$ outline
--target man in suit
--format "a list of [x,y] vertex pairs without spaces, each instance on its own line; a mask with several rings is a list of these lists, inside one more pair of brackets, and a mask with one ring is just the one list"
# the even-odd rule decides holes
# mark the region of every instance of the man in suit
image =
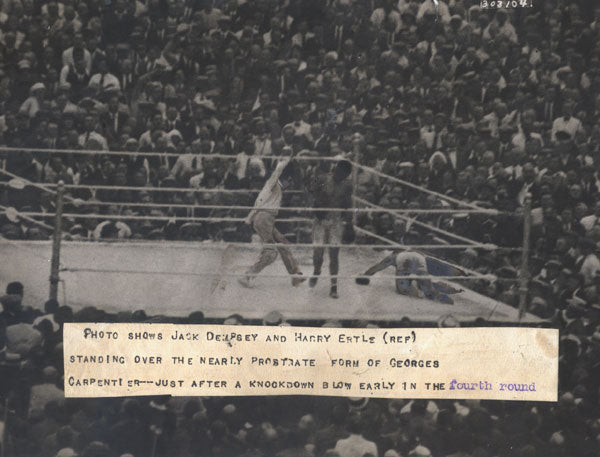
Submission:
[[458,64],[456,69],[455,74],[457,78],[465,74],[465,73],[473,71],[478,72],[481,68],[481,63],[476,53],[476,48],[473,46],[468,46],[466,52],[460,60]]
[[130,93],[134,89],[137,79],[137,77],[133,70],[132,62],[130,58],[126,58],[119,61],[119,71],[117,77],[119,81],[120,87],[124,94]]
[[206,118],[204,109],[199,104],[195,104],[193,108],[193,116],[187,123],[182,131],[184,138],[186,142],[190,143],[200,137],[200,136],[206,128]]
[[118,148],[121,134],[123,129],[126,125],[129,117],[128,114],[121,109],[121,105],[119,99],[119,95],[115,93],[116,94],[111,95],[108,101],[106,112],[101,114],[100,119],[101,124],[104,134],[107,139],[110,148]]
[[106,59],[100,59],[98,62],[98,73],[94,74],[90,79],[88,85],[89,88],[95,91],[97,98],[99,98],[110,91],[120,91],[121,89],[119,80],[116,76],[109,72]]
[[165,131],[169,132],[173,130],[177,130],[182,131],[184,124],[182,120],[176,107],[172,105],[167,108],[166,114],[165,127]]
[[333,23],[328,26],[324,32],[323,42],[324,46],[327,51],[335,51],[339,53],[341,52],[343,44],[346,40],[352,38],[353,34],[352,30],[345,16],[342,12],[337,12],[334,17]]
[[108,150],[108,143],[105,137],[96,131],[97,127],[97,119],[93,114],[89,114],[84,117],[84,124],[83,133],[79,134],[78,143],[81,147],[93,149],[93,147],[99,146],[97,149]]
[[43,142],[45,142],[44,147],[51,149],[56,149],[59,145],[59,132],[58,123],[55,121],[50,121],[48,124],[46,137]]
[[528,193],[532,195],[533,200],[537,201],[540,196],[539,193],[540,188],[536,171],[535,166],[532,162],[526,162],[522,167],[522,172],[520,177],[514,180],[512,186],[514,194],[517,196],[517,201],[521,206],[524,204],[525,198]]
[[65,65],[62,69],[60,75],[60,84],[63,85],[69,83],[71,87],[71,93],[73,94],[74,100],[78,101],[83,95],[84,90],[87,88],[90,78],[90,73],[87,68],[87,64],[84,55],[83,48],[74,48],[73,53],[73,57],[74,63]]
[[544,91],[541,87],[539,91],[543,90],[543,95],[540,99],[539,96],[535,106],[536,117],[542,124],[544,128],[549,128],[560,111],[560,105],[559,105],[555,87],[553,86],[548,86]]

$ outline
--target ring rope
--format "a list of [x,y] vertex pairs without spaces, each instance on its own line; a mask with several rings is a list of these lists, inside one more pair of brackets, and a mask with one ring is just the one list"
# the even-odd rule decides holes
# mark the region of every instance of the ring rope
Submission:
[[[135,151],[93,150],[89,149],[81,150],[76,149],[40,148],[29,148],[0,146],[0,152],[25,152],[53,154],[90,155],[96,156],[103,155],[130,156],[134,158],[146,156],[163,157],[172,157],[176,158],[183,154],[176,152],[163,152],[153,151],[149,152]],[[340,157],[322,156],[308,156],[296,155],[293,160],[316,161],[320,160],[336,162],[340,160],[349,160],[347,159],[340,159]],[[209,153],[205,154],[198,154],[200,158],[219,158],[233,160],[237,159],[237,154],[232,154]],[[256,158],[270,160],[278,160],[287,157],[279,155],[255,155]]]
[[[150,203],[103,201],[96,201],[82,200],[77,203],[81,206],[115,206],[163,208],[202,209],[254,210],[254,206],[232,205],[209,205],[193,204],[171,203]],[[382,208],[347,208],[305,207],[291,207],[283,206],[278,211],[298,211],[325,212],[378,213],[387,213],[393,210]],[[403,214],[455,214],[459,213],[470,214],[479,214],[483,211],[468,209],[469,210],[443,209],[395,209],[392,211]],[[489,210],[484,212],[484,214],[493,214],[493,210]]]
[[[232,189],[210,188],[194,188],[190,187],[186,188],[180,187],[156,187],[142,186],[138,187],[134,186],[116,186],[106,185],[84,184],[64,184],[65,189],[79,189],[102,190],[127,190],[141,192],[149,192],[192,193],[199,192],[208,193],[243,194],[254,193],[258,194],[261,189]],[[290,190],[283,191],[283,193],[293,194],[304,193],[300,190]],[[49,183],[47,187],[56,187],[59,185],[54,183]]]
[[[141,192],[150,192],[193,193],[197,192],[210,193],[223,193],[238,194],[259,193],[261,189],[231,189],[209,188],[194,188],[190,187],[186,188],[180,187],[164,187],[134,186],[121,186],[86,184],[64,184],[65,189],[79,189],[102,190],[125,190]],[[296,194],[304,192],[300,190],[287,190],[283,193]],[[55,183],[47,183],[46,185],[50,188],[59,186]]]
[[[170,216],[138,215],[90,214],[68,213],[63,213],[62,217],[76,219],[80,218],[87,219],[122,220],[141,220],[182,221],[192,221],[219,222],[245,222],[246,218],[222,217],[208,217],[186,216]],[[295,218],[278,218],[277,222],[285,222],[289,223],[296,222],[313,222],[313,219],[307,218]],[[17,213],[31,217],[55,217],[55,213],[29,212]],[[479,243],[469,240],[467,247],[480,246],[489,246],[484,243]],[[369,234],[372,232],[365,231]]]
[[[129,215],[95,214],[63,213],[63,217],[78,219],[76,218],[99,219],[134,220],[166,220],[220,222],[244,222],[245,218],[208,217],[190,216],[177,216]],[[462,238],[469,243],[468,247],[483,246],[498,248],[494,245],[489,243],[480,243],[470,239],[458,236],[438,228],[434,230],[458,239]],[[56,213],[28,212],[16,212],[22,217],[35,223],[39,222],[31,217],[54,217]],[[313,219],[305,218],[279,218],[278,221],[293,222],[313,222]],[[378,211],[393,211],[380,207],[379,206]],[[218,208],[228,208],[227,206],[211,205]],[[40,222],[41,225],[52,230],[51,227]],[[421,223],[429,229],[434,227]],[[302,209],[309,212],[312,208],[304,208]],[[253,209],[253,207],[241,207],[245,209]],[[2,207],[5,213],[8,208]],[[369,204],[366,200],[361,200]],[[285,208],[291,210],[291,208]],[[127,204],[122,205],[127,206]]]
[[[90,214],[68,213],[63,213],[62,216],[68,218],[102,219],[129,220],[161,220],[196,221],[219,222],[244,222],[246,218],[208,217],[178,216],[124,215],[102,214]],[[55,213],[29,212],[18,213],[25,216],[44,217],[55,217]],[[306,218],[279,218],[278,222],[312,222],[312,219]]]
[[[0,168],[0,173],[13,178],[13,179],[17,179],[22,181],[26,184],[52,194],[56,194],[56,191],[50,189],[48,184],[38,183],[32,181],[25,178],[19,176],[6,170]],[[0,184],[9,185],[4,182]],[[66,199],[71,197],[65,196]]]
[[376,175],[406,186],[437,197],[444,200],[454,203],[461,206],[465,206],[469,207],[473,209],[483,210],[483,208],[475,204],[459,200],[454,198],[409,182],[402,179],[391,176],[381,172],[371,167],[364,165],[351,161],[354,166],[372,173]]
[[[414,218],[410,218],[402,214],[398,214],[395,210],[391,209],[387,209],[391,213],[396,215],[407,222],[426,228],[434,232],[457,239],[457,240],[469,243],[477,243],[477,242],[468,238],[458,235],[452,233],[429,224],[425,223]],[[386,208],[372,203],[366,200],[356,196],[352,197],[357,201],[366,205],[369,205],[379,209],[386,209]]]
[[[34,224],[50,230],[54,230],[54,227],[51,226],[30,217],[25,214],[15,211],[18,216],[22,216],[25,220]],[[7,214],[8,210],[12,209],[11,208],[0,205],[0,210],[1,210],[3,214]]]
[[[167,187],[125,186],[103,185],[87,184],[64,184],[65,189],[73,188],[76,189],[102,190],[124,190],[154,192],[173,192],[186,193],[195,192],[218,193],[241,193],[245,194],[252,193],[259,193],[261,190],[247,189],[239,189],[197,188]],[[37,183],[2,169],[0,169],[0,172],[15,179],[18,179],[29,185],[54,194],[57,192],[50,188],[58,187],[58,183]],[[304,193],[300,190],[287,190],[283,193]],[[65,198],[71,198],[66,195]],[[6,185],[6,183],[0,183]]]
[[[194,240],[179,242],[169,240],[169,248],[181,249],[200,248],[206,249],[221,250],[230,246],[243,248],[284,247],[289,249],[300,248],[324,248],[390,250],[394,248],[388,244],[359,244],[309,243],[267,243],[239,242],[228,242],[198,241]],[[442,245],[434,244],[412,245],[403,245],[403,248],[409,250],[428,249],[459,250],[468,249],[497,250],[512,249],[510,248],[503,248],[490,244],[482,244],[480,245]],[[135,245],[157,245],[157,240],[145,240],[124,238],[112,240],[111,239],[91,240],[64,240],[72,245],[76,244],[81,245],[99,244],[116,245],[120,244]],[[18,240],[28,244],[32,240]]]
[[[97,268],[76,268],[64,268],[59,271],[63,272],[84,273],[132,274],[183,276],[210,277],[229,277],[238,278],[248,276],[245,272],[235,273],[215,273],[159,271],[139,270],[117,270]],[[371,279],[426,279],[449,280],[468,280],[481,279],[493,281],[498,279],[496,275],[479,273],[478,275],[468,276],[460,276],[412,275],[379,275],[367,276]],[[271,278],[309,278],[300,274],[265,274],[261,273],[258,277]],[[363,275],[319,275],[319,279],[329,279],[333,278],[344,279],[353,279],[366,277]]]
[[[209,188],[156,187],[142,186],[141,187],[133,186],[97,185],[91,184],[63,184],[66,189],[112,190],[124,190],[142,192],[172,192],[187,193],[194,192],[217,193],[243,194],[254,193],[259,193],[260,189],[231,189]],[[466,213],[476,213],[493,215],[508,214],[513,214],[494,209],[484,208],[445,196],[409,183],[373,170],[375,172],[390,179],[409,184],[413,187],[438,196],[441,198],[445,197],[453,202],[460,202],[457,204],[468,205],[471,209],[440,209],[396,210],[407,213],[428,213],[432,214],[437,213],[451,213],[455,212]],[[0,169],[0,173],[2,173],[13,178],[22,180],[27,184],[48,192],[55,193],[51,188],[59,186],[55,183],[38,183],[28,180],[6,170]],[[305,193],[301,190],[288,189],[283,193],[296,194]],[[375,206],[383,211],[388,210],[363,200],[365,203]]]

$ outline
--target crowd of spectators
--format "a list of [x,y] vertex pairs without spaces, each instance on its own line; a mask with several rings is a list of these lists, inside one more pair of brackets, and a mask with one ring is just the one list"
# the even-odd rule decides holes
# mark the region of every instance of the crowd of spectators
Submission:
[[[310,443],[318,456],[355,425],[351,411],[360,410],[363,438],[376,444],[380,455],[390,448],[404,455],[425,455],[424,446],[435,455],[588,456],[598,452],[598,419],[600,283],[600,11],[591,1],[545,0],[534,6],[492,9],[466,0],[251,0],[131,0],[69,0],[57,1],[0,0],[0,205],[16,209],[0,215],[0,235],[10,239],[45,239],[50,231],[29,221],[22,214],[53,214],[55,197],[29,182],[53,188],[60,179],[67,184],[64,230],[74,239],[132,238],[248,240],[251,234],[245,225],[185,218],[244,217],[247,212],[206,206],[252,205],[254,196],[246,189],[260,189],[275,161],[264,157],[296,153],[308,174],[310,156],[344,157],[382,173],[479,206],[503,211],[498,217],[468,213],[397,216],[392,213],[363,213],[356,224],[396,242],[412,231],[415,239],[444,245],[450,239],[423,231],[420,221],[487,243],[512,248],[521,246],[523,212],[528,193],[532,203],[532,277],[527,298],[530,311],[562,328],[561,401],[555,405],[371,401],[362,409],[346,401],[279,399],[191,400],[175,412],[175,400],[52,401],[32,412],[19,405],[32,383],[60,384],[61,362],[55,333],[43,328],[41,350],[15,364],[21,384],[9,388],[15,455],[35,455],[36,449],[72,447],[86,455],[146,455],[150,418],[159,414],[172,428],[157,439],[160,455],[272,455],[304,455],[286,448],[287,443]],[[443,254],[465,267],[498,275],[499,281],[473,281],[469,287],[516,306],[519,250],[468,250]],[[356,169],[355,195],[387,208],[453,208],[443,199],[412,190],[369,170]],[[288,206],[311,206],[300,184],[285,198]],[[288,231],[303,241],[308,226],[290,224]],[[126,449],[119,446],[135,435],[141,447]],[[177,446],[182,450],[165,454],[159,446]],[[292,409],[306,414],[289,422]],[[68,319],[62,307],[55,324]],[[127,220],[128,216],[151,216],[146,220]],[[328,436],[327,446],[320,444],[320,432]],[[111,155],[108,151],[127,151],[129,155]],[[102,215],[122,215],[118,222]],[[31,325],[35,315],[22,320]]]

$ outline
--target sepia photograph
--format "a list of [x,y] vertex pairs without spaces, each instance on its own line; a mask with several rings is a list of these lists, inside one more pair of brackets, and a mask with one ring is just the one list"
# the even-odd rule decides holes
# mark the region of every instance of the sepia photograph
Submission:
[[[585,0],[0,0],[0,457],[597,457],[600,453],[600,3]],[[379,352],[392,377],[374,380],[363,395],[258,393],[249,390],[218,395],[224,381],[209,380],[209,368],[249,377],[238,347],[286,335],[296,357],[267,345],[246,359],[267,376],[284,365],[317,380],[321,360],[331,359],[330,371],[364,367],[331,351],[332,338],[359,357],[364,343],[407,344],[422,336],[472,329],[495,358],[485,362],[503,368],[523,340],[499,341],[513,330],[539,330],[534,344],[514,364],[514,373],[545,366],[546,358],[555,357],[558,381],[552,369],[536,374],[557,386],[556,401],[496,400],[466,392],[489,389],[495,378],[466,384],[448,376],[449,394],[410,398],[411,379],[482,360],[480,343],[455,342],[453,367],[428,357],[417,345],[410,359],[388,348]],[[109,379],[93,378],[85,363],[98,363],[111,372],[113,387],[123,381],[126,348],[167,348],[177,340],[196,342],[203,351],[197,370],[198,396],[150,395],[134,388],[125,395],[66,395],[80,380],[65,375],[67,364],[75,363],[95,388]],[[136,353],[134,363],[179,371],[160,355]],[[516,379],[510,390],[535,392],[537,383]],[[68,325],[80,328],[85,344],[66,338]],[[117,342],[109,324],[130,325]],[[558,350],[540,335],[558,330]],[[187,354],[174,351],[172,364],[187,364]],[[215,341],[232,351],[211,351]],[[541,364],[526,361],[537,350]]]

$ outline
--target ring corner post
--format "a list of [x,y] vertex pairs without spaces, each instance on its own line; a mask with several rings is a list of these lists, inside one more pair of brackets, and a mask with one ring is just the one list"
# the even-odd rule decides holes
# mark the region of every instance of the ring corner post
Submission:
[[50,287],[49,298],[56,300],[58,299],[58,292],[60,261],[60,252],[62,232],[62,223],[63,201],[65,186],[62,180],[58,182],[56,197],[56,208],[54,226],[51,263],[50,279]]
[[351,198],[352,204],[352,225],[355,226],[357,225],[357,213],[356,209],[358,208],[357,200],[356,199],[357,195],[358,183],[358,169],[355,163],[352,160],[352,170],[351,174],[352,190]]
[[531,221],[531,194],[527,194],[524,201],[523,224],[523,240],[519,289],[519,322],[522,320],[526,312],[529,275],[529,268],[528,264],[530,247]]

